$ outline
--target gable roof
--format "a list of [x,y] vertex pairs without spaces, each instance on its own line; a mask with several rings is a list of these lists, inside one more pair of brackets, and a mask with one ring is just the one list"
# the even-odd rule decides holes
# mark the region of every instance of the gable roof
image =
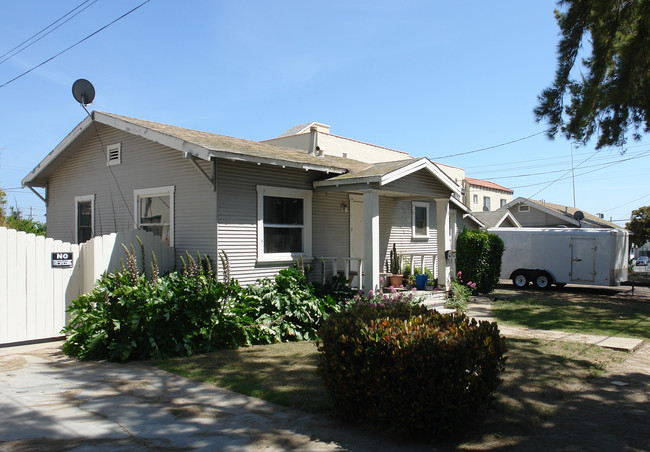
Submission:
[[322,132],[328,133],[331,127],[322,123],[314,122],[307,123],[296,125],[292,127],[277,138],[279,138],[296,135],[300,134],[309,133],[312,126],[316,127],[318,129]]
[[246,161],[321,171],[328,173],[341,174],[354,170],[366,168],[369,164],[345,158],[330,156],[319,157],[293,148],[288,148],[201,131],[195,130],[103,112],[94,111],[91,116],[80,122],[22,181],[23,186],[37,186],[44,181],[40,177],[52,162],[95,122],[106,125],[166,146],[192,156],[206,160],[221,158]]
[[[544,201],[539,201],[518,197],[498,210],[509,209],[520,204],[523,204],[542,211],[546,213],[578,227],[605,228],[612,228],[621,229],[621,227],[582,210],[574,207],[551,203]],[[581,221],[575,220],[574,215],[576,211],[581,211],[585,217]]]
[[466,177],[467,182],[471,185],[478,186],[485,188],[508,192],[510,194],[514,193],[514,190],[507,188],[493,182],[469,177]]
[[383,162],[372,164],[365,168],[361,168],[344,174],[321,181],[314,182],[314,187],[322,187],[346,185],[377,183],[381,186],[383,186],[408,175],[424,169],[442,182],[444,186],[454,193],[461,195],[461,188],[451,180],[451,178],[435,164],[426,158],[419,158],[415,159],[411,159],[388,162]]
[[91,115],[79,123],[22,181],[23,186],[45,186],[48,175],[48,167],[78,138],[88,131],[93,123],[103,124],[180,151],[187,157],[194,157],[209,161],[218,158],[313,170],[337,175],[325,181],[315,182],[314,185],[341,185],[376,182],[384,185],[425,168],[452,192],[460,194],[460,188],[436,165],[425,158],[413,159],[372,164],[335,156],[317,156],[295,148],[284,147],[149,121],[94,110]]
[[481,221],[485,224],[487,228],[500,227],[514,227],[521,228],[521,225],[512,214],[509,210],[497,210],[493,211],[475,212],[473,214]]
[[468,219],[476,224],[478,228],[485,228],[486,226],[480,219],[476,217],[474,212],[473,212],[459,200],[452,196],[450,198],[450,207],[460,210],[464,212],[463,217],[464,220],[468,220]]

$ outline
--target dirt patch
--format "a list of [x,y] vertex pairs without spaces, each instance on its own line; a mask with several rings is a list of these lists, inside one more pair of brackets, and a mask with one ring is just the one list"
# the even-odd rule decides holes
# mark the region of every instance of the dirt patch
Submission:
[[13,356],[9,356],[0,358],[0,372],[8,372],[24,368],[27,364],[27,360],[20,356],[11,355]]
[[[493,409],[488,415],[483,426],[473,433],[474,438],[459,447],[468,450],[506,449],[511,450],[621,450],[650,451],[650,434],[646,431],[650,421],[650,345],[647,340],[636,352],[619,352],[599,349],[593,345],[574,343],[561,343],[548,338],[545,332],[521,328],[508,328],[504,326],[502,331],[510,343],[516,345],[518,356],[507,363],[503,386],[499,388]],[[568,290],[553,290],[553,296],[574,300],[596,299],[610,303],[650,302],[650,291],[646,288],[599,288],[569,287]],[[515,290],[510,287],[499,287],[492,299],[504,299],[535,295],[541,292],[530,290]],[[490,300],[474,303],[474,309],[483,319],[490,319]],[[540,354],[535,358],[535,346]]]

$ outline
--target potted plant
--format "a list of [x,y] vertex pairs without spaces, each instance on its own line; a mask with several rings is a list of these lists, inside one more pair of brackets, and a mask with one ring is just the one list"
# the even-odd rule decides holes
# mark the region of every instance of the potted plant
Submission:
[[391,274],[390,278],[391,286],[396,287],[402,286],[403,282],[403,275],[401,272],[401,268],[400,259],[397,253],[395,242],[391,251],[390,252],[390,258],[389,271]]

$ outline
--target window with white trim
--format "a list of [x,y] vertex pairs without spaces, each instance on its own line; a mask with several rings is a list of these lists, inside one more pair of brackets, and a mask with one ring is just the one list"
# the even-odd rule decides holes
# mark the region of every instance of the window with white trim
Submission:
[[174,186],[168,186],[146,189],[134,190],[135,211],[135,228],[145,230],[151,232],[173,247],[174,243]]
[[477,204],[479,201],[479,199],[478,194],[474,194],[473,197],[473,203]]
[[311,257],[311,244],[312,192],[308,190],[303,190],[264,186],[258,186],[258,209],[257,222],[258,260],[265,261],[290,261],[300,256]]
[[500,199],[500,207],[504,207],[507,203],[506,199]]
[[429,238],[429,203],[414,201],[412,204],[412,238]]
[[94,235],[94,207],[95,195],[89,195],[85,196],[81,196],[75,197],[75,241],[78,245],[91,239]]
[[121,143],[111,145],[107,146],[107,151],[106,155],[107,157],[107,166],[117,165],[121,164]]

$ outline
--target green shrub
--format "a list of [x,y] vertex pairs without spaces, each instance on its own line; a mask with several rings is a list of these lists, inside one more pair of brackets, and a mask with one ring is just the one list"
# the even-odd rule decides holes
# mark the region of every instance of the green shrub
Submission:
[[149,281],[140,271],[133,252],[127,252],[127,267],[120,272],[104,275],[93,290],[74,300],[68,310],[71,320],[62,332],[68,337],[63,347],[65,353],[83,359],[107,359],[114,361],[182,356],[236,346],[315,338],[317,330],[328,315],[339,310],[340,303],[328,296],[316,297],[313,288],[307,280],[303,265],[281,271],[274,279],[264,279],[243,289],[235,279],[227,278],[225,282],[218,282],[212,270],[212,264],[207,257],[195,259],[188,255],[183,261],[183,271],[160,277],[154,263]]
[[326,295],[322,298],[316,297],[314,287],[309,283],[305,274],[298,267],[292,267],[281,271],[272,279],[267,278],[245,288],[240,299],[234,305],[233,312],[241,322],[245,324],[246,330],[250,344],[272,343],[294,340],[308,340],[315,339],[322,322],[329,314],[338,310],[338,304],[334,298]]
[[476,286],[476,284],[472,282],[464,283],[461,277],[461,272],[458,272],[457,279],[452,280],[450,290],[444,305],[447,308],[455,309],[461,312],[466,312],[468,308],[468,302],[471,295]]
[[351,305],[348,310],[331,316],[320,329],[319,360],[318,369],[338,415],[346,420],[405,435],[415,435],[431,439],[439,437],[461,428],[481,414],[493,398],[492,394],[500,381],[498,374],[504,370],[506,345],[495,323],[470,321],[465,315],[442,314],[401,301],[374,306],[370,303],[361,302]]
[[164,277],[158,277],[156,270],[151,281],[138,272],[138,267],[133,253],[128,253],[127,268],[119,272],[104,275],[98,282],[94,290],[74,300],[68,310],[71,317],[69,324],[62,331],[67,337],[62,351],[82,359],[107,359],[113,361],[181,356],[234,346],[245,341],[245,332],[229,311],[229,305],[242,291],[236,280],[226,284],[217,281],[208,269],[209,263],[203,268],[191,258],[183,273],[173,273]]
[[502,239],[495,234],[488,233],[487,231],[465,229],[459,235],[457,241],[457,251],[456,262],[457,268],[462,274],[466,282],[477,283],[473,293],[488,293],[492,291],[498,283],[501,270],[501,260],[505,248]]

